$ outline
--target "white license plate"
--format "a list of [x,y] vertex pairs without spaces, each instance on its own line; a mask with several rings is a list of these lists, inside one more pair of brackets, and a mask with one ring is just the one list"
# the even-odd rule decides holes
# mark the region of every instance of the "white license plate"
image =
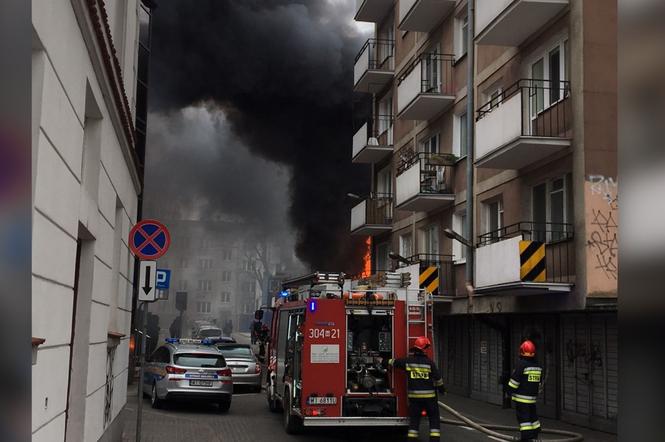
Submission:
[[213,385],[213,381],[205,380],[190,380],[190,386],[208,387],[212,387]]
[[309,397],[307,400],[308,405],[335,405],[337,402],[337,398],[335,397]]

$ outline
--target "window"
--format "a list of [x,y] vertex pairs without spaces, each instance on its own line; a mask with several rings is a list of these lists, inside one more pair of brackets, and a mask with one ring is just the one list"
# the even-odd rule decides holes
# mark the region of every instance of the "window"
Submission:
[[537,57],[530,65],[530,75],[533,80],[531,95],[531,117],[535,118],[540,112],[564,98],[567,92],[561,82],[569,79],[569,64],[567,60],[568,39],[556,43],[548,49],[545,53]]
[[389,243],[385,242],[376,245],[375,264],[375,271],[384,271],[390,269],[389,262]]
[[221,275],[221,279],[224,283],[225,282],[231,281],[231,272],[229,271],[223,271]]
[[[453,230],[468,240],[472,240],[471,236],[468,229],[467,222],[466,211],[464,210],[453,214]],[[453,240],[453,256],[455,260],[455,263],[462,263],[466,262],[466,255],[467,251],[465,246],[456,240]]]
[[386,132],[386,138],[385,142],[388,146],[393,144],[393,124],[392,120],[393,108],[393,99],[391,95],[379,101],[377,128],[378,127],[377,135],[381,136]]
[[185,268],[189,267],[188,266],[188,260],[186,258],[182,258],[180,262],[180,267]]
[[455,21],[455,52],[456,58],[459,58],[466,54],[468,50],[468,15],[464,15],[456,18]]
[[453,126],[453,154],[460,158],[467,156],[467,116],[466,112],[460,115],[454,115]]
[[208,291],[212,290],[212,281],[210,280],[199,280],[198,283],[198,290],[203,291]]
[[413,255],[413,245],[412,236],[410,232],[409,234],[401,235],[399,239],[399,250],[400,250],[399,254],[403,257],[407,258]]
[[493,239],[497,239],[501,237],[500,229],[504,226],[503,219],[503,210],[502,201],[499,199],[484,204],[485,208],[486,230],[487,233],[492,233],[491,238]]
[[388,166],[381,170],[377,174],[377,193],[382,194],[392,194],[392,167]]
[[212,269],[213,267],[213,260],[211,259],[205,258],[207,259],[200,259],[199,261],[199,265],[201,269]]
[[423,62],[421,65],[423,80],[421,87],[421,91],[424,93],[437,93],[441,91],[440,65],[441,61],[438,54],[438,48],[433,48],[425,57]]
[[439,153],[439,133],[428,138],[420,143],[420,151],[427,153]]
[[211,311],[211,303],[207,301],[198,301],[197,304],[197,313],[210,313]]
[[543,242],[556,241],[566,238],[568,229],[567,224],[572,216],[572,200],[569,195],[570,183],[570,173],[564,176],[555,178],[535,186],[532,189],[532,203],[533,235],[534,240]]
[[222,252],[222,259],[225,260],[231,260],[232,258],[232,251],[229,249],[224,249]]
[[422,247],[418,248],[424,253],[434,255],[439,255],[439,240],[438,233],[439,235],[438,225],[434,224],[421,229],[421,243]]
[[221,292],[221,302],[226,303],[230,302],[230,292]]
[[179,283],[179,289],[180,291],[184,291],[188,290],[188,281],[186,280],[180,280]]

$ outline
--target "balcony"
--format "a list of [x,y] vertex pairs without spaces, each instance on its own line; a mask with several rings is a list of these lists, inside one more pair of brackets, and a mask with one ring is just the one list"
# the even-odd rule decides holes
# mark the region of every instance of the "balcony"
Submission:
[[[412,264],[419,264],[421,274],[427,268],[432,266],[437,267],[438,273],[438,288],[431,293],[435,296],[455,296],[455,282],[453,260],[453,255],[432,254],[421,253],[406,258]],[[419,282],[420,288],[429,288],[423,286],[429,282],[435,282],[431,279]]]
[[479,236],[479,241],[475,259],[475,273],[476,293],[493,293],[508,292],[515,295],[527,295],[570,292],[575,281],[575,252],[573,240],[574,236],[572,224],[558,223],[519,222]]
[[569,0],[476,0],[475,14],[476,30],[476,43],[485,45],[518,46],[537,31],[541,29],[569,4]]
[[571,132],[572,114],[569,83],[565,81],[554,82],[542,80],[522,79],[512,85],[502,92],[500,96],[483,105],[477,110],[476,126],[475,165],[480,168],[507,169],[520,169],[567,148],[571,145]]
[[394,40],[368,39],[356,57],[354,67],[354,91],[361,92],[377,93],[387,86],[392,81],[394,74]]
[[399,5],[399,14],[398,29],[405,31],[429,32],[453,10],[457,0],[400,0]]
[[416,153],[410,152],[400,152],[396,181],[396,196],[395,201],[397,209],[408,211],[429,211],[445,207],[454,204],[455,196],[452,188],[453,180],[453,175],[455,156],[448,154],[440,154],[420,152]]
[[364,236],[381,234],[392,230],[393,209],[393,195],[380,193],[370,195],[370,197],[353,207],[351,213],[351,234]]
[[356,12],[354,18],[357,21],[378,23],[393,9],[394,0],[356,0]]
[[448,108],[454,103],[453,71],[454,55],[430,53],[421,55],[410,64],[398,80],[397,97],[397,104],[398,118],[409,120],[429,120]]
[[380,161],[392,153],[393,149],[393,120],[392,116],[386,115],[379,115],[375,119],[364,124],[356,133],[353,138],[352,163],[375,163]]

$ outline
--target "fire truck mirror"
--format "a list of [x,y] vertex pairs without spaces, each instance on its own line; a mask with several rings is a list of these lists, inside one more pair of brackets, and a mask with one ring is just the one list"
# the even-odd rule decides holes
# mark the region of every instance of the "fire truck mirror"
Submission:
[[258,320],[262,320],[264,315],[264,314],[263,310],[256,310],[254,314],[254,318]]

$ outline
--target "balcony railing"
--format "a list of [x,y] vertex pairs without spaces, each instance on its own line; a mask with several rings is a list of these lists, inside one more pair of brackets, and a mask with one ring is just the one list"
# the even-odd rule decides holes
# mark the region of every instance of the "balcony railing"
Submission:
[[454,202],[453,179],[454,166],[452,167],[454,156],[447,154],[441,154],[421,152],[416,153],[404,152],[403,148],[398,157],[398,168],[396,176],[396,207],[401,210],[420,211],[427,211],[437,209]]
[[393,210],[393,195],[388,193],[372,193],[369,197],[357,205],[352,209],[351,220],[351,231],[356,234],[370,235],[392,230]]
[[352,160],[356,163],[374,163],[381,160],[391,153],[393,144],[393,119],[392,115],[378,115],[367,121],[356,133],[353,138]]
[[394,69],[394,52],[395,44],[394,40],[370,38],[363,46],[360,50],[355,59],[354,68],[354,90],[362,92],[377,92],[390,82],[393,77]]
[[[546,262],[546,282],[557,283],[575,283],[575,266],[574,229],[572,224],[566,223],[538,222],[527,221],[515,223],[483,234],[478,237],[478,247],[488,246],[511,238],[520,237],[525,240],[530,240],[542,242],[546,244],[545,258]],[[499,266],[504,263],[494,263]]]
[[[406,258],[410,264],[419,264],[421,271],[428,267],[434,266],[438,268],[439,276],[439,281],[438,296],[455,296],[455,277],[453,255],[419,253]],[[395,260],[395,266],[402,266],[405,264],[399,264],[399,262]],[[416,277],[412,274],[412,278]]]
[[427,120],[442,111],[454,102],[453,66],[454,62],[454,54],[424,53],[419,56],[410,63],[398,79],[397,103],[399,117],[407,119]]
[[485,167],[516,169],[543,158],[569,145],[572,123],[572,113],[570,97],[570,83],[566,81],[557,81],[530,79],[521,79],[508,87],[497,96],[481,106],[477,111],[476,124],[476,162]]

